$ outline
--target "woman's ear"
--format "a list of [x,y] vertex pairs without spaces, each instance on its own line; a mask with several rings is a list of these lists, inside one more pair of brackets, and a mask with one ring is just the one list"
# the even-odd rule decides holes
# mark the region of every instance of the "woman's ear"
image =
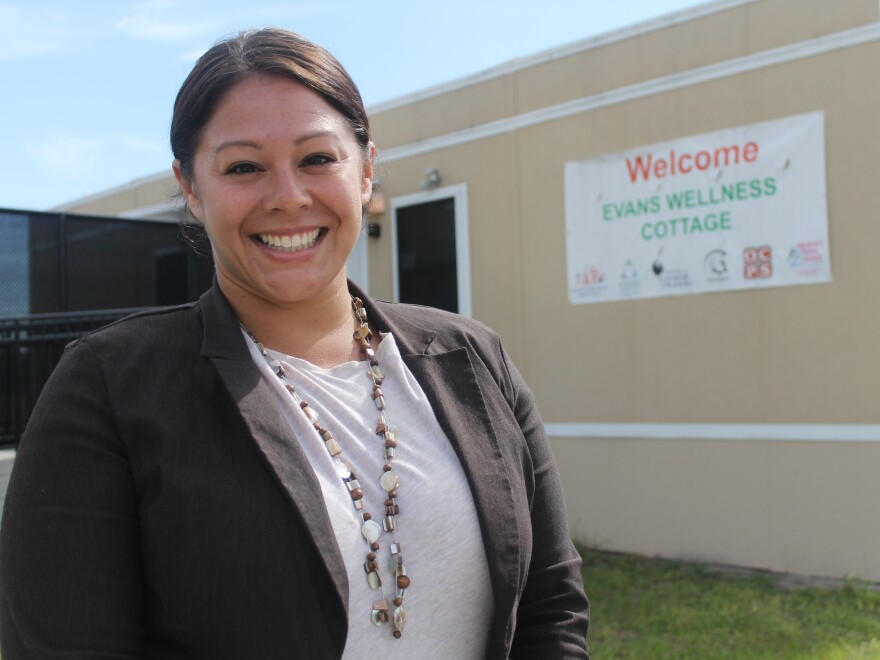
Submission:
[[198,221],[203,224],[203,220],[201,216],[201,208],[199,198],[196,191],[194,180],[183,173],[180,161],[176,158],[172,165],[173,172],[179,184],[188,209],[192,216]]
[[362,207],[366,207],[372,197],[374,165],[377,155],[377,151],[373,143],[369,142],[367,146],[367,156],[364,160],[363,166],[362,183]]

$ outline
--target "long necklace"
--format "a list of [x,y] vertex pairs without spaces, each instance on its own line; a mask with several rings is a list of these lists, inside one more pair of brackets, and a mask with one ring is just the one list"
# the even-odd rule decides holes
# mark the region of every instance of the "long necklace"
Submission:
[[[400,638],[407,619],[403,603],[410,581],[406,573],[401,554],[401,546],[398,539],[396,517],[399,513],[398,496],[399,480],[392,467],[397,447],[396,435],[387,422],[385,401],[381,386],[384,374],[370,344],[371,334],[363,302],[358,297],[351,297],[352,308],[359,325],[352,335],[361,352],[369,361],[368,375],[373,383],[371,397],[378,411],[379,420],[375,433],[384,439],[384,456],[386,461],[379,483],[386,494],[384,515],[381,526],[372,518],[372,514],[365,510],[364,493],[350,465],[342,457],[342,449],[330,432],[319,423],[318,413],[298,395],[294,387],[287,379],[281,362],[269,356],[265,347],[249,331],[245,330],[273,371],[278,377],[320,437],[332,459],[336,471],[349,492],[353,506],[362,520],[361,533],[369,548],[364,566],[368,586],[382,596],[372,604],[371,622],[380,627],[391,623],[393,638]],[[384,591],[379,574],[378,553],[380,546],[378,542],[383,530],[394,535],[394,541],[390,545],[389,571],[395,578],[396,588],[392,611]]]

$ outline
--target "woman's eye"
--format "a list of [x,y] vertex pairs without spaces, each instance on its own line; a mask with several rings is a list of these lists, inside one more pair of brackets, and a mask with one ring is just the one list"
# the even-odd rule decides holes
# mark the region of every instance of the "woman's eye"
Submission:
[[247,162],[233,164],[233,165],[228,168],[225,173],[228,174],[247,174],[257,172],[258,168],[255,164]]
[[313,154],[306,157],[303,161],[303,166],[313,166],[322,165],[333,162],[334,158],[326,154]]

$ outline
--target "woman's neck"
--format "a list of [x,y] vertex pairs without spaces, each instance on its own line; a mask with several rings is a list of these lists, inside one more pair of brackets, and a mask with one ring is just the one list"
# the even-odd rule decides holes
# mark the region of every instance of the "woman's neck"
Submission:
[[232,306],[240,322],[263,345],[276,351],[303,359],[323,368],[328,368],[347,361],[360,360],[361,356],[352,334],[356,325],[346,281],[329,287],[323,294],[307,300],[285,303],[267,300],[235,286],[220,280],[220,287]]

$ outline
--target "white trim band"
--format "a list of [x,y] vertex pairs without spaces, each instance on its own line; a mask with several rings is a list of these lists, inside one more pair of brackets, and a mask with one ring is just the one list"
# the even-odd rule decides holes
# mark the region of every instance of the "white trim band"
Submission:
[[[178,222],[180,218],[176,217],[182,203],[175,199],[158,202],[150,205],[121,212],[116,217],[132,219],[153,219],[164,222]],[[155,218],[149,217],[156,215],[173,216]]]
[[864,424],[685,424],[605,423],[546,423],[545,428],[548,436],[558,438],[620,438],[675,439],[741,440],[827,441],[880,442],[880,425]]
[[626,86],[522,114],[490,122],[462,130],[383,150],[380,157],[382,162],[389,162],[467,143],[551,121],[618,104],[797,60],[880,40],[880,22],[867,25],[697,68]]

